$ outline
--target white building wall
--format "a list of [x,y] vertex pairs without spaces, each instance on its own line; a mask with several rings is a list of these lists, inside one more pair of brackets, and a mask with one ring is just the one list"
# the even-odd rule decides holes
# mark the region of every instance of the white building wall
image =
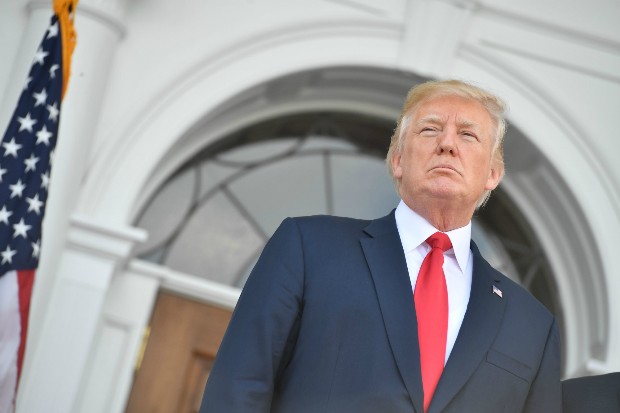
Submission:
[[[81,0],[77,17],[78,42],[73,73],[62,114],[61,139],[72,143],[58,146],[58,170],[52,177],[52,191],[43,248],[56,252],[43,257],[32,314],[31,335],[37,338],[29,343],[18,411],[41,412],[51,396],[37,376],[54,377],[63,361],[72,366],[71,379],[55,386],[67,408],[86,412],[106,395],[94,390],[103,384],[113,411],[121,411],[130,383],[125,379],[111,386],[109,378],[120,370],[98,368],[106,360],[122,360],[125,377],[136,352],[138,329],[145,322],[153,300],[139,295],[142,305],[131,309],[122,297],[143,284],[154,295],[159,284],[180,285],[173,276],[131,271],[124,264],[140,234],[125,234],[161,166],[183,162],[183,149],[195,144],[188,136],[201,120],[243,91],[279,77],[304,70],[344,66],[370,67],[404,71],[430,77],[455,77],[474,81],[504,96],[510,105],[509,119],[541,150],[576,202],[565,215],[581,222],[573,237],[587,239],[589,232],[596,235],[587,256],[600,261],[601,273],[574,275],[567,251],[579,244],[556,238],[571,231],[565,219],[552,225],[556,210],[564,206],[539,195],[555,191],[556,201],[566,194],[544,171],[519,171],[506,185],[531,223],[538,226],[537,236],[548,245],[547,253],[556,273],[566,319],[567,374],[620,370],[620,318],[620,270],[613,259],[620,237],[620,164],[615,158],[617,111],[620,106],[620,4],[611,1],[493,0],[477,2],[466,0],[298,0],[164,1]],[[77,344],[83,357],[76,363],[53,335],[70,337],[73,330],[72,318],[87,304],[78,300],[68,305],[64,300],[72,274],[82,278],[84,262],[101,260],[91,253],[72,268],[75,245],[63,243],[70,232],[69,215],[78,214],[97,228],[120,228],[96,240],[112,238],[129,249],[107,262],[97,292],[101,305],[89,306],[92,337]],[[1,130],[9,117],[37,43],[44,33],[46,1],[4,0],[0,6],[0,104]],[[585,324],[598,322],[585,316],[606,310],[608,325],[601,325],[595,339],[605,350],[595,356],[582,332]],[[122,337],[105,322],[126,313],[128,335]],[[55,188],[67,195],[52,205]],[[349,100],[358,110],[377,110]],[[72,294],[93,292],[78,285]],[[70,266],[58,271],[60,261]],[[82,167],[70,169],[72,160]]]

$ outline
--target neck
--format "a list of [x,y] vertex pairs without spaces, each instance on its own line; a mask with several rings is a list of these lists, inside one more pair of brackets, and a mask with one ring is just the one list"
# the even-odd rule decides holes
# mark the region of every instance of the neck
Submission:
[[457,206],[455,202],[436,200],[432,202],[423,203],[413,202],[404,198],[403,200],[407,206],[420,215],[436,228],[442,232],[446,232],[466,226],[470,221],[475,210],[475,206],[469,208],[465,207],[460,202]]

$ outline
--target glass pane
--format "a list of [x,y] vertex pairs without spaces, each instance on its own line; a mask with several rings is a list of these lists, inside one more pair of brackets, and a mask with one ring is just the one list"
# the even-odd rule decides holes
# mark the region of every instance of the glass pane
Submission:
[[201,181],[200,198],[204,197],[206,193],[210,191],[227,179],[228,179],[235,173],[236,173],[241,169],[238,167],[233,167],[219,164],[213,161],[209,161],[207,162],[203,162],[200,167]]
[[292,138],[290,139],[281,139],[261,142],[259,143],[246,145],[226,152],[219,155],[215,158],[224,161],[244,164],[251,163],[255,163],[267,160],[277,156],[281,156],[294,149],[300,140]]
[[333,139],[322,137],[314,136],[307,139],[301,147],[300,149],[304,151],[309,150],[335,150],[356,152],[358,150],[357,146],[352,143],[339,139]]
[[270,236],[285,217],[292,216],[327,213],[324,178],[323,156],[308,156],[306,157],[291,157],[262,167],[234,182],[230,187],[231,191],[251,214],[266,234]]
[[141,256],[140,258],[144,259],[144,260],[159,264],[161,264],[163,261],[165,257],[165,253],[166,249],[165,246],[161,246],[156,248]]
[[376,218],[387,214],[398,205],[399,199],[382,159],[363,155],[331,155],[332,182],[334,202],[334,215],[368,219]]
[[473,217],[472,224],[472,238],[478,247],[482,256],[496,269],[504,274],[514,281],[520,284],[520,277],[509,255],[506,251],[501,241],[493,234],[485,230],[485,228]]
[[137,246],[136,251],[138,256],[150,250],[164,242],[181,223],[185,218],[192,201],[195,182],[195,169],[189,169],[164,185],[154,197],[137,224],[137,226],[148,230],[149,236],[146,242]]
[[172,246],[164,264],[178,271],[196,275],[229,285],[236,285],[236,279],[245,268],[247,262],[253,258],[256,251],[262,247],[264,241],[224,194],[219,193],[195,211]]

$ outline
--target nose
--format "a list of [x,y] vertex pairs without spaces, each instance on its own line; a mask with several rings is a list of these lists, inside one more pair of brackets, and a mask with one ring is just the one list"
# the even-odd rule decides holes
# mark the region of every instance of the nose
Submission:
[[446,154],[455,155],[458,153],[457,140],[457,136],[456,132],[448,128],[438,137],[437,154]]

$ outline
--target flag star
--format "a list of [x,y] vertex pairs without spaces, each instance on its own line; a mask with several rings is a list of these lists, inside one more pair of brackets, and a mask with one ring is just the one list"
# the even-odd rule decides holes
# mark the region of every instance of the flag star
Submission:
[[48,131],[45,125],[44,125],[41,130],[36,133],[36,135],[37,139],[36,144],[43,143],[47,146],[51,145],[50,144],[50,139],[53,135],[52,133]]
[[46,37],[48,39],[54,37],[58,35],[58,24],[57,22],[50,26],[49,26],[47,31],[48,33]]
[[0,184],[3,180],[3,177],[6,172],[7,174],[7,169],[4,169],[0,167]]
[[43,202],[39,199],[39,194],[34,194],[36,195],[32,198],[26,198],[26,202],[28,202],[28,212],[33,211],[38,215],[41,215],[41,207],[43,206]]
[[39,257],[40,251],[40,241],[35,242],[37,243],[31,243],[33,249],[32,256],[32,257],[37,258]]
[[17,121],[21,124],[20,125],[19,131],[21,131],[25,129],[32,133],[33,131],[33,125],[38,121],[32,118],[31,117],[29,112],[25,117],[18,117]]
[[9,186],[9,187],[11,191],[11,195],[10,197],[11,199],[17,196],[21,198],[23,194],[23,190],[24,190],[26,186],[22,183],[20,178],[16,184],[10,185]]
[[40,46],[36,53],[34,58],[33,65],[36,63],[43,65],[45,57],[49,54],[49,53],[42,50]]
[[41,207],[43,206],[43,202],[39,200],[39,196],[37,192],[33,198],[26,198],[26,202],[29,204],[28,211],[28,212],[33,211],[38,215],[40,215],[41,211]]
[[56,74],[56,72],[59,68],[59,65],[57,64],[53,64],[50,68],[49,70],[50,78],[54,79]]
[[41,174],[41,187],[47,189],[49,188],[49,182],[50,178],[49,176],[49,172],[45,172],[47,173]]
[[17,151],[22,148],[23,145],[19,144],[16,143],[14,138],[12,138],[10,142],[1,143],[3,144],[1,145],[5,148],[5,152],[4,156],[11,155],[16,158],[17,158]]
[[47,99],[47,93],[45,89],[42,89],[41,92],[37,93],[34,93],[33,96],[34,97],[36,101],[35,103],[35,107],[45,104]]
[[9,225],[9,218],[12,214],[13,216],[13,212],[7,210],[6,205],[3,205],[2,209],[0,209],[0,222],[2,222],[8,225]]
[[49,119],[55,121],[53,122],[57,122],[58,120],[59,110],[55,101],[53,105],[47,105],[47,109],[49,112]]
[[24,164],[26,165],[25,172],[32,171],[36,170],[36,165],[39,161],[39,158],[34,156],[34,154],[31,154],[31,155],[28,159],[24,160]]
[[12,263],[12,257],[16,254],[17,250],[12,250],[10,249],[10,245],[7,245],[6,249],[0,253],[2,257],[1,265],[2,264],[4,264],[8,262],[9,264]]
[[25,219],[21,218],[19,223],[13,225],[14,231],[13,238],[20,236],[24,237],[22,238],[27,238],[27,233],[30,229],[33,226],[25,224],[24,220]]

